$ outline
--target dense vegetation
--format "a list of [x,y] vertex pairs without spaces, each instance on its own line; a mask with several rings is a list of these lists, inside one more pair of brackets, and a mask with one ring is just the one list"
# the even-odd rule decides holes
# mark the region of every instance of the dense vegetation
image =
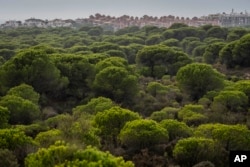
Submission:
[[243,28],[224,28],[208,25],[197,28],[178,23],[168,28],[160,28],[152,26],[147,26],[142,28],[130,27],[113,32],[105,31],[100,27],[83,27],[79,29],[63,28],[44,29],[40,28],[24,28],[0,30],[0,152],[0,166],[20,167],[105,166],[132,166],[180,166],[184,167],[213,166],[227,167],[230,150],[250,150],[250,80],[250,30]]

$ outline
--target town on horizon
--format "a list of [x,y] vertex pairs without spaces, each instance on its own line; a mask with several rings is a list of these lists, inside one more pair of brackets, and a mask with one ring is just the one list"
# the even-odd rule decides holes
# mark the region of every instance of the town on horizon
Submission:
[[104,15],[97,13],[94,15],[90,15],[89,18],[79,18],[74,20],[72,19],[61,19],[45,20],[34,18],[27,19],[23,21],[13,20],[9,20],[2,24],[0,26],[1,29],[11,28],[28,27],[51,28],[63,27],[67,27],[76,28],[84,26],[100,26],[107,30],[116,31],[123,28],[134,26],[142,27],[146,26],[169,27],[175,23],[183,23],[189,25],[187,26],[192,26],[197,27],[208,24],[216,26],[229,27],[243,27],[250,26],[250,15],[247,11],[239,13],[237,13],[232,9],[231,13],[227,14],[226,12],[214,14],[210,14],[207,16],[188,18],[190,17],[181,17],[170,15],[166,16],[156,17],[145,15],[141,17],[137,17],[125,15],[118,17],[111,16],[107,15]]

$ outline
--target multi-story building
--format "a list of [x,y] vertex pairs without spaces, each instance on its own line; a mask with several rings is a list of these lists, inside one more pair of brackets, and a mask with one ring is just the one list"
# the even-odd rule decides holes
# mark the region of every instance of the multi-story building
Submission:
[[6,21],[5,23],[0,26],[0,27],[5,28],[16,28],[22,25],[22,22],[21,21],[11,20],[10,21]]
[[25,20],[25,21],[23,25],[26,27],[46,27],[46,21],[39,19],[32,18]]
[[224,13],[219,15],[219,21],[221,26],[226,27],[235,27],[250,26],[250,14],[246,13],[248,12],[242,13],[244,12],[238,13],[234,13],[233,9],[232,12],[229,14]]

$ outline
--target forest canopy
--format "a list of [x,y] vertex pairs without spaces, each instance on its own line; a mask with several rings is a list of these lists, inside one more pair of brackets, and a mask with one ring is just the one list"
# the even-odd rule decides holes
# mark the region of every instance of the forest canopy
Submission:
[[230,150],[250,150],[250,118],[249,114],[250,100],[250,53],[250,29],[242,27],[233,28],[226,28],[209,25],[194,27],[179,23],[168,28],[152,26],[138,27],[133,26],[113,32],[98,26],[79,27],[75,29],[67,28],[30,28],[0,29],[0,166],[22,167],[65,166],[110,166],[114,167],[151,166],[179,166],[187,167],[207,165],[225,167],[229,166],[229,160]]

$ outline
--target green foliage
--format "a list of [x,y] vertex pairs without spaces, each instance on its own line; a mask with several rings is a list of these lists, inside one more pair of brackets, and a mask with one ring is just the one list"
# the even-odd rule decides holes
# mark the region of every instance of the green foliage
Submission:
[[[72,121],[72,116],[68,114],[59,114],[61,115],[57,115],[53,117],[49,118],[46,120],[45,121],[45,125],[46,125],[51,128],[54,129],[52,128],[57,128],[61,129],[61,128],[63,129],[64,127],[60,124],[67,123],[71,123]],[[67,128],[66,126],[65,129]]]
[[[101,130],[93,126],[93,121],[92,117],[89,118],[88,116],[82,115],[76,120],[72,120],[74,121],[70,124],[67,124],[67,123],[63,125],[63,124],[60,125],[60,129],[64,132],[64,135],[69,142],[72,143],[78,143],[81,145],[89,145],[97,147],[100,147],[100,139],[98,135],[98,134],[100,131]],[[65,128],[65,126],[70,126],[67,128]]]
[[17,129],[0,129],[0,148],[3,149],[8,149],[13,151],[18,148],[23,148],[27,146],[28,145],[33,145],[34,143],[31,137],[26,136],[24,132]]
[[163,39],[161,35],[152,35],[148,37],[145,42],[146,45],[154,45],[158,44],[163,41]]
[[68,81],[67,78],[61,77],[60,72],[55,66],[49,57],[45,52],[32,50],[26,50],[21,52],[20,52],[15,56],[5,63],[0,69],[1,77],[0,77],[2,82],[1,85],[4,88],[10,88],[14,86],[20,85],[21,83],[25,83],[31,85],[38,93],[52,92],[56,90],[59,90],[67,85]]
[[230,33],[228,34],[226,40],[227,38],[227,41],[231,42],[239,39],[239,36],[237,34],[233,33]]
[[198,163],[199,162],[209,160],[207,161],[215,162],[216,158],[218,158],[219,157],[221,153],[220,150],[216,149],[218,148],[216,142],[211,139],[201,138],[196,138],[192,137],[190,138],[182,139],[178,141],[174,148],[173,153],[175,159],[178,163],[179,164],[184,167],[192,166]]
[[[62,132],[62,136],[61,137],[65,140],[71,143],[78,143],[83,146],[87,145],[91,145],[99,147],[99,145],[100,145],[98,136],[96,135],[99,130],[93,127],[92,124],[92,117],[86,114],[87,113],[79,114],[75,114],[75,112],[73,116],[72,116],[68,114],[63,114],[47,119],[45,123],[52,129],[55,128],[61,131]],[[60,137],[60,135],[57,136]]]
[[161,78],[162,76],[166,74],[175,75],[179,68],[187,64],[191,63],[191,60],[185,53],[178,51],[173,50],[172,48],[161,45],[157,45],[153,46],[147,46],[138,52],[136,59],[136,61],[139,67],[146,70],[147,71],[142,72],[143,75],[157,78]]
[[203,106],[205,109],[209,108],[212,102],[209,98],[203,97],[204,98],[200,98],[198,102],[198,104]]
[[88,53],[90,54],[86,54],[85,57],[86,58],[88,59],[89,63],[94,64],[94,65],[100,61],[105,59],[109,57],[107,54],[101,53]]
[[219,53],[221,49],[225,46],[225,43],[221,42],[216,42],[218,43],[214,43],[207,46],[203,55],[204,61],[209,64],[213,64],[216,63],[216,62],[219,57]]
[[97,72],[97,73],[106,68],[111,66],[120,67],[128,69],[128,63],[126,59],[118,57],[109,57],[111,58],[107,58],[98,62],[95,66],[95,68]]
[[62,131],[61,131],[57,129],[53,129],[48,131],[42,132],[41,132],[36,136],[34,140],[38,143],[39,143],[41,147],[47,147],[53,144],[57,141],[61,139],[62,137]]
[[[226,28],[209,25],[198,27],[191,27],[181,23],[174,24],[169,28],[153,26],[139,27],[128,27],[114,32],[110,24],[99,27],[86,23],[86,27],[81,27],[77,23],[73,23],[79,28],[73,29],[64,27],[60,28],[31,28],[1,29],[0,35],[0,166],[24,166],[24,158],[32,152],[26,159],[26,166],[127,166],[135,166],[130,162],[126,162],[120,157],[114,157],[110,153],[97,150],[94,146],[133,161],[136,166],[206,166],[228,166],[228,154],[230,150],[250,150],[249,126],[250,86],[248,81],[249,51],[249,28]],[[175,19],[181,22],[189,19],[167,16],[159,18],[162,20]],[[140,18],[133,18],[125,15],[118,18],[122,20],[133,19],[136,23]],[[102,19],[111,17],[97,14],[89,17]],[[157,19],[146,15],[142,17],[150,22]],[[61,142],[51,145],[57,140],[65,140],[68,144]],[[193,61],[209,63],[210,65],[192,63]],[[233,124],[231,125],[215,124],[219,122]],[[212,67],[225,74],[226,78]],[[243,125],[234,125],[238,123]]]
[[88,35],[93,36],[99,36],[103,33],[103,29],[100,27],[94,27],[89,30],[88,31]]
[[16,157],[10,150],[6,149],[0,149],[0,166],[5,167],[19,167],[19,165]]
[[235,44],[235,46],[233,50],[233,56],[236,64],[243,67],[248,67],[250,64],[249,56],[250,42],[250,34],[248,34],[244,36]]
[[134,164],[130,161],[124,161],[122,157],[115,157],[111,154],[108,152],[103,152],[91,147],[88,147],[84,150],[80,150],[75,153],[73,161],[66,161],[62,164],[58,165],[58,167],[69,166],[79,166],[86,167],[99,166],[120,167],[134,167]]
[[122,143],[123,144],[129,147],[137,148],[140,149],[158,144],[167,143],[169,138],[168,133],[168,131],[159,125],[159,124],[152,120],[133,120],[135,121],[127,122],[121,131],[119,136]]
[[172,24],[169,28],[170,29],[176,29],[186,27],[187,27],[189,26],[183,23],[176,23]]
[[133,36],[129,35],[125,34],[127,35],[113,36],[105,36],[105,39],[104,37],[103,42],[108,42],[115,43],[121,46],[127,46],[133,44],[145,44],[144,38],[143,40],[142,37],[138,37],[134,35]]
[[[145,34],[147,36],[155,35],[156,34],[161,34],[159,33],[163,31],[159,28],[159,27],[151,25],[147,25],[145,26],[141,29]],[[149,17],[147,16],[143,15],[145,16],[143,17]]]
[[[18,129],[0,129],[0,149],[7,149],[13,152],[20,166],[23,166],[23,162],[25,157],[33,150],[36,148],[36,144],[32,139],[31,137],[26,136],[24,132]],[[13,162],[15,165],[15,160]],[[11,158],[11,154],[10,157],[8,158]],[[8,160],[7,158],[6,160]]]
[[[110,138],[116,141],[118,141],[116,139],[121,130],[126,123],[127,122],[132,121],[138,119],[140,119],[140,117],[138,113],[135,113],[129,110],[118,107],[113,107],[109,109],[102,112],[98,112],[95,117],[94,120],[96,125],[100,130],[101,135],[107,138],[112,137]],[[115,142],[114,144],[116,145],[117,143]]]
[[188,104],[184,106],[183,109],[186,110],[190,110],[197,113],[204,113],[204,107],[202,105]]
[[5,128],[8,126],[8,125],[10,114],[9,110],[5,107],[0,106],[0,129]]
[[[161,83],[159,82],[160,80],[155,81],[145,84],[145,93],[144,91],[140,91],[135,100],[136,104],[136,108],[134,110],[139,111],[142,115],[146,116],[150,116],[154,111],[158,111],[165,107],[165,106],[174,107],[179,107],[183,99],[183,97],[178,87],[172,84],[170,85],[164,85],[169,81],[162,81],[164,80],[163,78]],[[170,113],[169,114],[173,116],[175,116]],[[141,82],[145,82],[143,81],[141,80]]]
[[247,34],[247,29],[239,27],[231,29],[230,29],[228,34],[227,37],[227,41],[232,41],[240,39],[240,38],[246,34]]
[[110,51],[106,51],[105,53],[112,57],[117,57],[126,58],[126,54],[122,51],[118,50],[108,50]]
[[94,78],[94,67],[93,65],[89,63],[88,59],[82,56],[78,56],[69,54],[70,55],[65,55],[59,54],[61,55],[55,55],[54,54],[56,67],[60,70],[62,76],[66,77],[67,78],[69,82],[66,88],[62,91],[63,93],[62,97],[66,97],[70,96],[79,99],[85,98],[87,95],[91,90],[90,88]]
[[192,125],[196,126],[202,124],[202,123],[206,123],[208,119],[203,113],[202,115],[203,108],[204,110],[203,106],[199,105],[187,105],[183,107],[178,113],[178,119],[186,123],[186,124],[190,126]]
[[232,150],[249,150],[250,146],[250,132],[246,126],[242,125],[234,125],[216,124],[205,124],[201,125],[195,130],[194,135],[200,137],[202,137],[211,138],[220,142],[220,143],[227,151]]
[[206,36],[209,37],[213,37],[217,38],[226,39],[227,33],[227,29],[219,27],[220,26],[213,26],[215,27],[211,27],[206,33]]
[[210,44],[219,42],[223,42],[224,40],[219,38],[213,37],[208,37],[204,39],[203,42],[207,43],[205,44]]
[[1,67],[3,63],[4,64],[5,61],[3,57],[0,57],[0,65]]
[[122,49],[123,49],[125,54],[126,54],[127,60],[129,64],[135,64],[136,55],[140,49],[144,47],[145,46],[141,44],[137,44],[133,43],[134,44],[131,44],[127,46],[123,46]]
[[62,142],[58,142],[46,149],[44,148],[39,149],[36,153],[30,154],[25,160],[25,166],[27,167],[31,167],[35,166],[40,167],[52,167],[56,166],[60,167],[65,166],[97,166],[126,167],[134,167],[133,163],[129,161],[125,162],[122,157],[115,157],[109,153],[107,151],[106,153],[98,150],[96,148],[88,147],[85,149],[81,150],[77,150],[76,146],[69,145]]
[[135,26],[130,26],[132,27],[128,27],[121,29],[120,29],[114,33],[116,34],[114,35],[123,35],[129,33],[134,33],[139,31],[141,29],[139,27]]
[[199,45],[194,48],[192,52],[192,56],[197,57],[198,57],[202,56],[205,52],[207,45],[203,44],[204,45]]
[[226,65],[227,68],[231,68],[236,67],[234,66],[238,63],[235,62],[234,54],[233,56],[233,50],[237,42],[238,41],[235,41],[228,43],[220,50],[219,55],[220,61],[221,63]]
[[97,73],[94,82],[94,87],[97,93],[97,94],[102,95],[106,97],[108,97],[117,102],[126,101],[124,102],[128,101],[134,97],[137,92],[137,77],[131,74],[125,69],[121,67],[110,66]]
[[91,51],[93,51],[95,53],[100,53],[111,50],[121,50],[119,46],[119,45],[113,43],[107,42],[96,42],[91,45],[90,46]]
[[218,95],[214,97],[214,101],[213,104],[215,108],[216,112],[217,110],[226,111],[230,111],[237,112],[246,110],[248,105],[248,98],[243,92],[234,90],[235,91],[221,91]]
[[[59,50],[48,45],[44,44],[39,44],[41,45],[37,45],[26,50],[24,50],[25,52],[28,51],[26,52],[31,51],[36,51],[48,54],[52,54],[60,52],[59,51]],[[32,54],[34,53],[29,53]]]
[[[164,35],[165,39],[175,39],[174,36],[174,30],[170,29],[167,29],[167,30],[163,32],[163,37]],[[178,38],[177,40],[179,41]]]
[[167,86],[165,86],[158,82],[150,82],[147,86],[146,90],[148,90],[146,91],[152,95],[152,96],[156,96],[157,94],[164,93],[167,91]]
[[[134,110],[139,112],[139,113],[144,116],[148,116],[154,111],[162,109],[160,108],[156,105],[154,104],[157,103],[156,97],[155,99],[152,95],[151,95],[147,93],[144,91],[139,91],[137,96],[136,97],[134,101],[135,101],[135,108]],[[155,105],[152,105],[153,104]]]
[[26,135],[31,137],[34,138],[41,132],[43,132],[49,130],[49,127],[43,123],[39,122],[41,123],[36,123],[28,125],[15,125],[15,129],[18,129],[24,132]]
[[207,31],[214,26],[211,24],[205,24],[207,25],[202,25],[200,28],[206,31]]
[[179,40],[173,38],[169,38],[171,39],[168,39],[160,43],[160,44],[165,45],[171,47],[175,46],[178,47],[179,45]]
[[25,84],[21,84],[21,85],[13,87],[7,92],[7,95],[11,95],[20,97],[24,99],[29,100],[35,104],[38,104],[40,96],[37,92],[35,92],[33,87],[29,85]]
[[241,91],[247,95],[249,101],[250,99],[250,81],[248,80],[239,80],[241,81],[237,81],[232,87],[233,87],[232,89],[236,90]]
[[[205,31],[203,30],[197,29],[193,27],[188,27],[184,26],[186,27],[182,27],[175,29],[171,30],[174,31],[170,34],[167,35],[171,37],[169,38],[174,38],[179,40],[180,41],[187,37],[197,37],[201,39],[203,39],[205,35]],[[164,35],[167,40],[166,33],[166,31],[164,34]]]
[[221,50],[220,55],[221,62],[225,64],[228,68],[232,68],[236,66],[247,67],[249,66],[250,62],[248,59],[248,52],[250,44],[250,35],[248,34],[238,39],[240,40],[233,41],[229,43]]
[[91,50],[86,46],[74,46],[70,48],[69,51],[71,53],[73,53],[86,52]]
[[0,106],[6,107],[10,113],[10,117],[9,122],[11,124],[30,124],[34,121],[40,118],[40,110],[37,104],[34,104],[34,103],[30,101],[17,96],[11,95],[7,95],[3,97],[2,97],[0,101]]
[[172,119],[168,119],[161,121],[160,125],[161,124],[163,128],[164,127],[168,132],[169,136],[169,140],[171,141],[179,138],[183,138],[190,137],[192,133],[192,129],[185,124],[184,122],[180,122],[176,120]]
[[81,113],[79,112],[87,113],[95,115],[96,113],[101,112],[105,110],[107,110],[113,107],[114,105],[115,107],[115,104],[111,99],[103,97],[100,97],[96,98],[92,98],[88,103],[84,105],[80,105],[74,108],[73,110],[74,114]]
[[203,43],[199,40],[201,39],[197,37],[185,37],[180,43],[180,44],[182,48],[186,53],[190,54],[195,47],[200,45]]
[[53,167],[58,164],[65,162],[65,160],[70,159],[73,155],[73,153],[78,149],[74,146],[70,146],[62,142],[59,141],[54,144],[56,145],[52,145],[48,148],[41,148],[36,152],[28,155],[25,159],[25,167],[31,167],[35,166],[40,167]]
[[69,38],[66,38],[63,42],[63,47],[67,49],[68,48],[70,48],[74,46],[75,45],[79,45],[81,41],[80,37],[73,37]]
[[8,60],[15,55],[15,51],[7,49],[0,49],[0,57],[3,57],[5,59],[3,60]]
[[192,41],[190,42],[189,42],[186,49],[185,48],[185,52],[189,54],[190,55],[191,55],[194,49],[199,46],[204,45],[204,43],[200,41]]
[[180,69],[177,74],[177,80],[181,89],[186,92],[190,95],[192,99],[197,100],[201,97],[207,92],[212,90],[221,89],[223,86],[223,75],[214,69],[210,66],[205,64],[194,63],[185,66],[181,68]]
[[17,47],[14,43],[6,42],[1,42],[0,45],[0,49],[6,49],[13,50]]
[[167,107],[164,108],[160,111],[156,111],[151,114],[149,118],[158,122],[159,122],[166,119],[177,119],[179,108]]

